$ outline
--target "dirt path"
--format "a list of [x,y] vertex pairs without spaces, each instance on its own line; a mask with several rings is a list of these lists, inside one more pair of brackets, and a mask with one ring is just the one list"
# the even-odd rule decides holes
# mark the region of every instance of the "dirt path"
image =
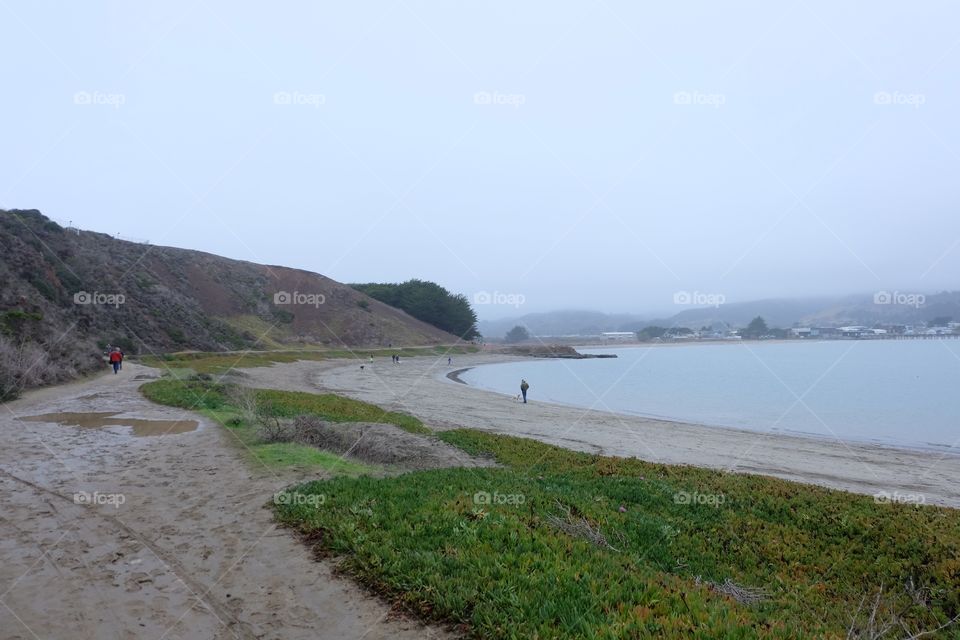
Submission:
[[152,638],[156,639],[285,638],[403,639],[449,637],[443,632],[391,614],[390,606],[366,594],[350,581],[333,575],[332,565],[315,562],[305,547],[288,532],[276,529],[266,503],[277,489],[304,478],[301,474],[280,475],[250,466],[228,432],[200,418],[198,429],[172,435],[136,437],[123,425],[97,429],[24,421],[17,418],[52,412],[119,412],[120,417],[165,420],[196,420],[196,414],[151,404],[136,389],[154,370],[129,364],[119,376],[107,375],[77,384],[42,390],[0,408],[0,639]]
[[592,410],[536,402],[524,406],[505,396],[481,390],[447,379],[446,374],[463,368],[519,358],[485,354],[456,357],[452,366],[447,366],[446,359],[429,357],[406,358],[397,366],[384,357],[360,370],[358,365],[339,362],[301,362],[245,371],[249,385],[310,391],[329,390],[392,409],[412,413],[434,428],[467,427],[534,438],[553,444],[587,452],[636,457],[655,462],[692,465],[769,475],[872,495],[960,507],[960,456],[714,427],[627,416],[604,410],[602,401]]

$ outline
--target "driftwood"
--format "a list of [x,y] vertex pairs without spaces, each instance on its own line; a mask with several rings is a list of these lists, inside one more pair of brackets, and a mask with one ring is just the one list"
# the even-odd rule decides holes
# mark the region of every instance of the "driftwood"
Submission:
[[619,550],[611,545],[598,526],[593,525],[584,517],[576,517],[571,513],[571,509],[557,500],[556,505],[561,514],[560,516],[554,515],[547,516],[546,520],[548,524],[571,536],[584,539],[598,546],[619,552]]
[[[932,629],[924,630],[912,630],[902,617],[903,612],[893,611],[883,615],[881,610],[888,609],[884,596],[884,586],[881,584],[871,604],[867,602],[868,596],[864,595],[852,617],[846,638],[850,640],[884,640],[888,638],[898,638],[898,640],[917,640],[931,636],[957,623],[960,619],[960,614]],[[904,590],[915,606],[929,607],[926,589],[916,587],[911,579],[904,586]]]
[[714,592],[731,597],[739,603],[749,605],[758,603],[764,600],[768,597],[766,592],[761,589],[746,587],[736,584],[728,578],[722,583],[717,583],[710,581],[702,580],[700,576],[696,576],[695,581],[697,585],[704,585]]

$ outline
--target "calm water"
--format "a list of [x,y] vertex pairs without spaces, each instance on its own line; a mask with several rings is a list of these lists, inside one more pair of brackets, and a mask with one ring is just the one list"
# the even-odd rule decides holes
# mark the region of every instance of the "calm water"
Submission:
[[960,341],[941,340],[933,341],[856,341],[698,345],[643,348],[582,348],[585,353],[617,353],[617,359],[567,360],[540,360],[480,366],[460,376],[467,384],[511,395],[518,394],[521,377],[530,382],[530,399],[697,423],[763,431],[783,432],[912,447],[960,450]]

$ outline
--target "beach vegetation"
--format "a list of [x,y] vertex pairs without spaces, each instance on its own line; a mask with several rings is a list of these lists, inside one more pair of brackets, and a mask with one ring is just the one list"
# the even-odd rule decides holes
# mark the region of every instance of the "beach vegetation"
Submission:
[[318,553],[336,555],[343,570],[422,617],[459,624],[467,636],[478,638],[727,638],[826,639],[927,637],[960,638],[955,621],[960,609],[960,511],[858,495],[772,478],[580,453],[530,440],[463,429],[443,432],[440,437],[474,455],[493,457],[500,467],[440,469],[383,478],[361,477],[309,482],[290,491],[326,497],[320,507],[306,499],[275,506],[278,521],[301,532]]
[[334,394],[315,394],[267,389],[248,389],[232,384],[218,382],[206,374],[192,374],[182,369],[178,375],[169,375],[141,386],[140,390],[149,399],[160,404],[178,407],[198,412],[226,428],[254,461],[270,467],[296,467],[310,470],[321,469],[337,473],[357,474],[372,472],[374,468],[304,444],[292,442],[274,442],[264,437],[265,427],[282,419],[300,416],[312,416],[331,422],[371,422],[392,424],[414,433],[432,433],[419,419],[406,414],[384,410],[374,405]]

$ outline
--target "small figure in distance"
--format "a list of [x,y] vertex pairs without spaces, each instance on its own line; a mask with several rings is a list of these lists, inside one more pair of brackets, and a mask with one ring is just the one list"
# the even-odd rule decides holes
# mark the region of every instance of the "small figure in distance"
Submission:
[[117,374],[120,370],[123,357],[122,353],[118,348],[114,347],[109,356],[109,361],[113,368],[115,374]]

